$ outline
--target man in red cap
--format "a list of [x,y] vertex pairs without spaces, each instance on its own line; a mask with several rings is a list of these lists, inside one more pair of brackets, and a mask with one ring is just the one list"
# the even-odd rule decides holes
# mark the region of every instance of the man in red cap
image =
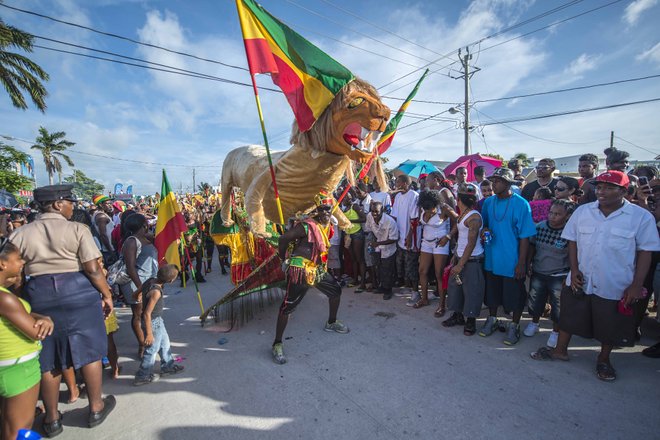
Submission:
[[573,334],[598,340],[601,344],[601,350],[597,358],[596,373],[599,379],[606,381],[616,380],[616,372],[610,361],[610,354],[614,346],[633,346],[635,339],[635,329],[631,305],[642,296],[643,283],[651,262],[651,252],[660,250],[660,241],[653,216],[647,211],[624,200],[629,184],[628,176],[620,171],[610,170],[596,177],[596,201],[580,206],[574,213],[564,228],[562,238],[568,240],[569,258],[571,269],[561,294],[561,312],[559,326],[559,339],[555,349],[541,348],[530,355],[536,360],[553,359],[568,360],[568,345]]

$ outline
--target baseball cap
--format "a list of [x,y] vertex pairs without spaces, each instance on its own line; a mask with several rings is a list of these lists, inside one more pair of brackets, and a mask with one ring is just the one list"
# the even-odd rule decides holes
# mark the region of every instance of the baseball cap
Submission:
[[487,178],[492,181],[492,178],[500,178],[510,183],[515,183],[513,171],[507,168],[501,167],[499,167],[494,169],[493,173]]
[[627,189],[629,185],[629,180],[628,176],[624,173],[620,171],[614,170],[609,170],[601,174],[596,177],[596,182],[601,182],[610,183]]

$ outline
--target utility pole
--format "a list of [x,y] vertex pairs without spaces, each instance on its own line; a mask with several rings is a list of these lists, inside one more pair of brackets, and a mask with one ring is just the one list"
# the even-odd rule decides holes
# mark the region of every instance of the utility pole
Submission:
[[[474,67],[474,71],[470,71],[469,61],[472,59],[472,55],[469,51],[469,47],[465,47],[465,55],[461,55],[463,50],[459,49],[458,56],[463,68],[463,75],[456,77],[451,77],[455,79],[464,79],[464,107],[463,112],[464,120],[463,124],[464,132],[464,155],[471,155],[470,132],[470,116],[469,114],[470,110],[469,97],[470,87],[469,82],[472,75],[480,70],[478,67]],[[455,110],[451,113],[459,112]]]
[[195,168],[193,168],[192,176],[193,184],[193,188],[192,193],[194,194],[196,191],[195,172]]
[[610,140],[610,147],[613,147],[614,145],[614,131],[611,131]]

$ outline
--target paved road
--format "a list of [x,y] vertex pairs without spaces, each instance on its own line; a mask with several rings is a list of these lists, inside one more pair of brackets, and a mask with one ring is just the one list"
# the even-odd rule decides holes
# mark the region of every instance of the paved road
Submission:
[[[603,383],[594,376],[596,343],[575,338],[570,362],[539,362],[529,359],[529,352],[544,344],[550,327],[547,321],[542,324],[543,332],[532,338],[524,338],[515,348],[502,345],[503,332],[487,338],[463,336],[462,329],[444,329],[433,315],[434,306],[416,310],[405,307],[402,297],[385,302],[379,296],[345,289],[339,316],[352,330],[347,336],[322,331],[327,314],[327,299],[313,289],[290,320],[284,347],[290,363],[282,366],[272,363],[270,355],[278,304],[268,305],[239,330],[224,335],[217,324],[201,328],[198,319],[199,307],[192,288],[182,289],[171,285],[166,302],[165,319],[175,355],[181,357],[186,372],[140,388],[132,387],[136,346],[128,323],[130,310],[119,309],[121,327],[116,337],[124,373],[118,381],[105,380],[103,391],[117,395],[118,406],[101,427],[91,430],[84,427],[87,413],[86,400],[63,406],[65,430],[60,439],[330,439],[334,440],[399,439],[596,439],[659,438],[657,416],[660,412],[660,361],[640,356],[640,350],[656,341],[646,336],[639,347],[615,351],[612,359],[620,377],[615,383]],[[214,271],[202,287],[203,301],[210,304],[229,289],[229,280]],[[660,323],[647,319],[647,334],[660,337]],[[227,338],[227,344],[217,344],[221,337]]]

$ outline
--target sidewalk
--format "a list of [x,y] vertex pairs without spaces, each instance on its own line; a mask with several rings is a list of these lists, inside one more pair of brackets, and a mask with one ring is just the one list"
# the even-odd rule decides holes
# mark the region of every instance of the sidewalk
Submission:
[[[644,337],[641,346],[617,351],[611,356],[619,377],[615,383],[600,382],[595,375],[596,342],[574,338],[570,362],[541,362],[530,360],[529,353],[545,343],[551,325],[542,321],[542,332],[510,348],[502,344],[504,333],[496,333],[488,338],[463,336],[462,328],[444,329],[433,315],[434,305],[417,310],[405,307],[405,299],[396,297],[389,301],[370,293],[354,294],[352,289],[344,289],[339,317],[352,331],[343,335],[322,331],[327,314],[327,299],[317,291],[312,289],[289,321],[284,343],[288,363],[282,366],[272,363],[270,353],[279,302],[268,306],[240,329],[224,334],[211,318],[203,329],[198,321],[199,307],[192,285],[183,290],[176,285],[168,287],[164,316],[175,356],[181,357],[185,372],[142,387],[132,387],[137,345],[129,326],[130,308],[118,309],[121,330],[115,336],[123,369],[120,380],[104,379],[104,393],[117,395],[117,407],[104,424],[92,430],[86,428],[87,401],[83,399],[72,405],[62,404],[64,431],[60,439],[325,439],[342,440],[393,439],[574,439],[597,438],[605,439],[658,438],[660,361],[643,357],[639,351],[658,340]],[[230,289],[229,279],[214,271],[200,287],[204,304],[211,304]],[[660,324],[647,320],[647,333],[660,337]],[[224,345],[217,344],[221,337],[228,339]]]

